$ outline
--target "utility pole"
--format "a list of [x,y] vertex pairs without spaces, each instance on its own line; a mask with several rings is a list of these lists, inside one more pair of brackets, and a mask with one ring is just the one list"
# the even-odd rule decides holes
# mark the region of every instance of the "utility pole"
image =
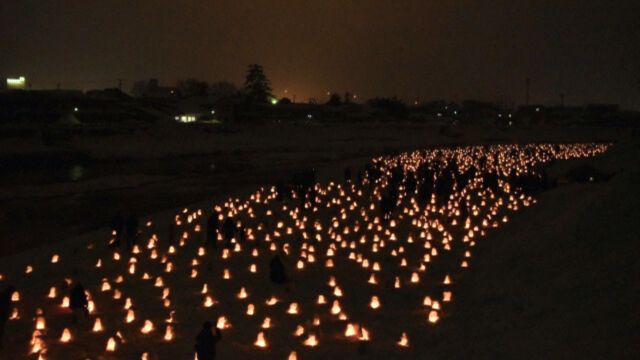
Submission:
[[123,81],[123,79],[117,79],[118,81],[118,88],[121,92],[122,91]]

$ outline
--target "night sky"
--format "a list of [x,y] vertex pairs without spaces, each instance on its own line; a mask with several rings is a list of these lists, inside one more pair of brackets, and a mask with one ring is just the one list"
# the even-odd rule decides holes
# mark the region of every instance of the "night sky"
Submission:
[[435,1],[421,0],[358,1],[338,0],[304,1],[282,0],[1,0],[0,5],[0,75],[26,75],[35,88],[54,88],[58,82],[65,88],[89,89],[116,86],[119,78],[124,79],[124,88],[128,90],[134,80],[154,77],[166,84],[181,78],[194,77],[209,81],[228,80],[241,85],[247,63],[262,63],[278,97],[287,89],[301,102],[313,97],[323,101],[327,91],[352,92],[363,98],[395,95],[410,100],[416,97],[425,100],[446,98],[456,102],[469,98],[523,103],[525,77],[532,78],[531,102],[559,103],[559,93],[566,93],[566,103],[611,102],[640,110],[640,1],[546,0]]

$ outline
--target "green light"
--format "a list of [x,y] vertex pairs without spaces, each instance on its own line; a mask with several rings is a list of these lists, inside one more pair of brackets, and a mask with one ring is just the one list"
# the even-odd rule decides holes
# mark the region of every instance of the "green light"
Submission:
[[277,105],[278,101],[277,99],[273,98],[271,100],[271,104],[273,105]]

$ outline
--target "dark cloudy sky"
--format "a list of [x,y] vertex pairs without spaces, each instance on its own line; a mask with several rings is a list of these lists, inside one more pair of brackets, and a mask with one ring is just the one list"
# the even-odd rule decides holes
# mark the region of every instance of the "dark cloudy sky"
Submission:
[[327,90],[343,92],[349,90],[364,98],[377,95],[395,95],[405,98],[462,100],[468,98],[524,102],[524,78],[532,78],[532,100],[536,102],[559,102],[559,93],[565,93],[567,103],[581,104],[588,101],[613,102],[640,109],[640,1],[550,0],[387,0],[307,0],[0,0],[0,75],[27,75],[35,88],[61,86],[87,89],[116,85],[118,77],[125,79],[126,89],[136,79],[158,77],[165,84],[185,77],[242,82],[246,65],[253,62],[263,64],[278,96],[286,88],[301,101],[312,97],[323,99]]

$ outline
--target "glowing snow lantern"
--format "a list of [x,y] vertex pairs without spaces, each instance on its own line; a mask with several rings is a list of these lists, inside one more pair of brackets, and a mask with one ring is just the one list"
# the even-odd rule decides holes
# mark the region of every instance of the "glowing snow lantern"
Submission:
[[418,283],[420,281],[418,273],[414,272],[413,271],[411,278],[410,282],[411,281],[413,283]]
[[51,287],[49,292],[48,294],[48,298],[56,298],[57,294],[57,291],[55,287]]
[[134,321],[135,319],[135,314],[132,308],[127,311],[126,320],[125,318],[126,323],[130,323]]
[[68,296],[64,296],[62,300],[61,307],[65,308],[69,308],[70,304],[70,300]]
[[32,335],[31,344],[32,345],[31,350],[31,354],[40,353],[42,353],[46,351],[46,347],[42,339],[41,338],[42,334],[39,330],[35,330]]
[[14,308],[12,311],[11,315],[9,319],[12,320],[16,320],[20,319],[19,312],[17,308]]
[[432,309],[429,313],[428,317],[428,321],[433,324],[438,323],[436,322],[440,319],[439,318],[437,311],[433,310]]
[[357,325],[350,323],[348,323],[346,328],[345,331],[345,337],[351,337],[356,336],[358,332]]
[[316,334],[309,334],[308,338],[303,342],[303,345],[311,347],[314,347],[318,345],[318,341],[315,335]]
[[298,360],[296,351],[292,351],[289,355],[287,359],[288,360]]
[[143,334],[148,334],[154,330],[154,326],[153,323],[149,320],[145,320],[144,326],[141,328],[140,332]]
[[265,348],[267,347],[267,343],[264,336],[264,334],[262,331],[258,333],[256,341],[255,340],[254,345],[260,348]]
[[449,275],[447,274],[444,279],[443,284],[447,285],[451,284],[451,280]]
[[450,291],[444,291],[443,294],[443,302],[450,302],[452,297],[452,292]]
[[266,302],[267,305],[271,306],[275,305],[278,301],[278,300],[275,296],[271,296],[271,298],[269,298]]
[[59,259],[59,255],[55,254],[54,254],[51,259],[51,263],[53,264],[58,263]]
[[331,311],[331,312],[333,315],[337,315],[341,312],[341,308],[338,300],[334,300],[332,304]]
[[305,331],[303,326],[299,325],[296,328],[295,332],[294,330],[294,336],[298,337],[304,334]]
[[216,328],[217,328],[221,330],[226,329],[230,327],[230,324],[225,316],[221,316],[217,319]]
[[317,304],[322,305],[322,304],[326,304],[326,300],[324,296],[325,295],[318,295]]
[[237,296],[239,299],[243,299],[247,298],[248,295],[244,287],[241,287],[240,291]]
[[66,343],[70,342],[72,337],[71,336],[70,330],[67,328],[65,328],[62,333],[60,340],[60,342],[65,343]]
[[103,328],[102,323],[100,318],[96,318],[96,319],[93,326],[92,331],[95,332],[102,332],[103,330]]
[[298,304],[294,302],[295,303],[291,303],[287,311],[288,314],[290,314],[294,315],[299,313]]
[[409,347],[409,340],[407,335],[406,332],[403,332],[400,339],[397,343],[398,346],[403,347]]
[[107,279],[103,279],[102,285],[101,287],[101,291],[104,292],[111,290],[111,287]]
[[107,342],[106,349],[107,352],[115,352],[116,348],[116,340],[112,337],[110,337]]
[[253,304],[248,304],[247,307],[246,314],[250,316],[254,315],[255,311],[255,308]]
[[11,301],[14,302],[19,302],[20,300],[20,293],[18,291],[14,291],[11,297]]
[[213,306],[214,305],[214,301],[212,297],[209,295],[208,295],[205,297],[204,306],[208,308]]
[[361,341],[369,341],[370,339],[369,331],[365,328],[362,325],[360,328],[360,335],[358,339]]
[[172,341],[174,337],[173,327],[171,325],[167,325],[166,328],[165,334],[163,339],[166,341]]
[[376,274],[372,273],[369,278],[368,281],[369,284],[377,284],[377,279],[376,281],[375,275]]
[[370,307],[375,310],[376,309],[377,309],[381,306],[379,300],[380,299],[376,296],[372,296],[370,303]]
[[36,319],[36,330],[44,330],[46,327],[46,322],[44,317],[42,316],[38,316]]
[[265,317],[261,326],[263,329],[267,329],[271,327],[271,319],[269,317]]

